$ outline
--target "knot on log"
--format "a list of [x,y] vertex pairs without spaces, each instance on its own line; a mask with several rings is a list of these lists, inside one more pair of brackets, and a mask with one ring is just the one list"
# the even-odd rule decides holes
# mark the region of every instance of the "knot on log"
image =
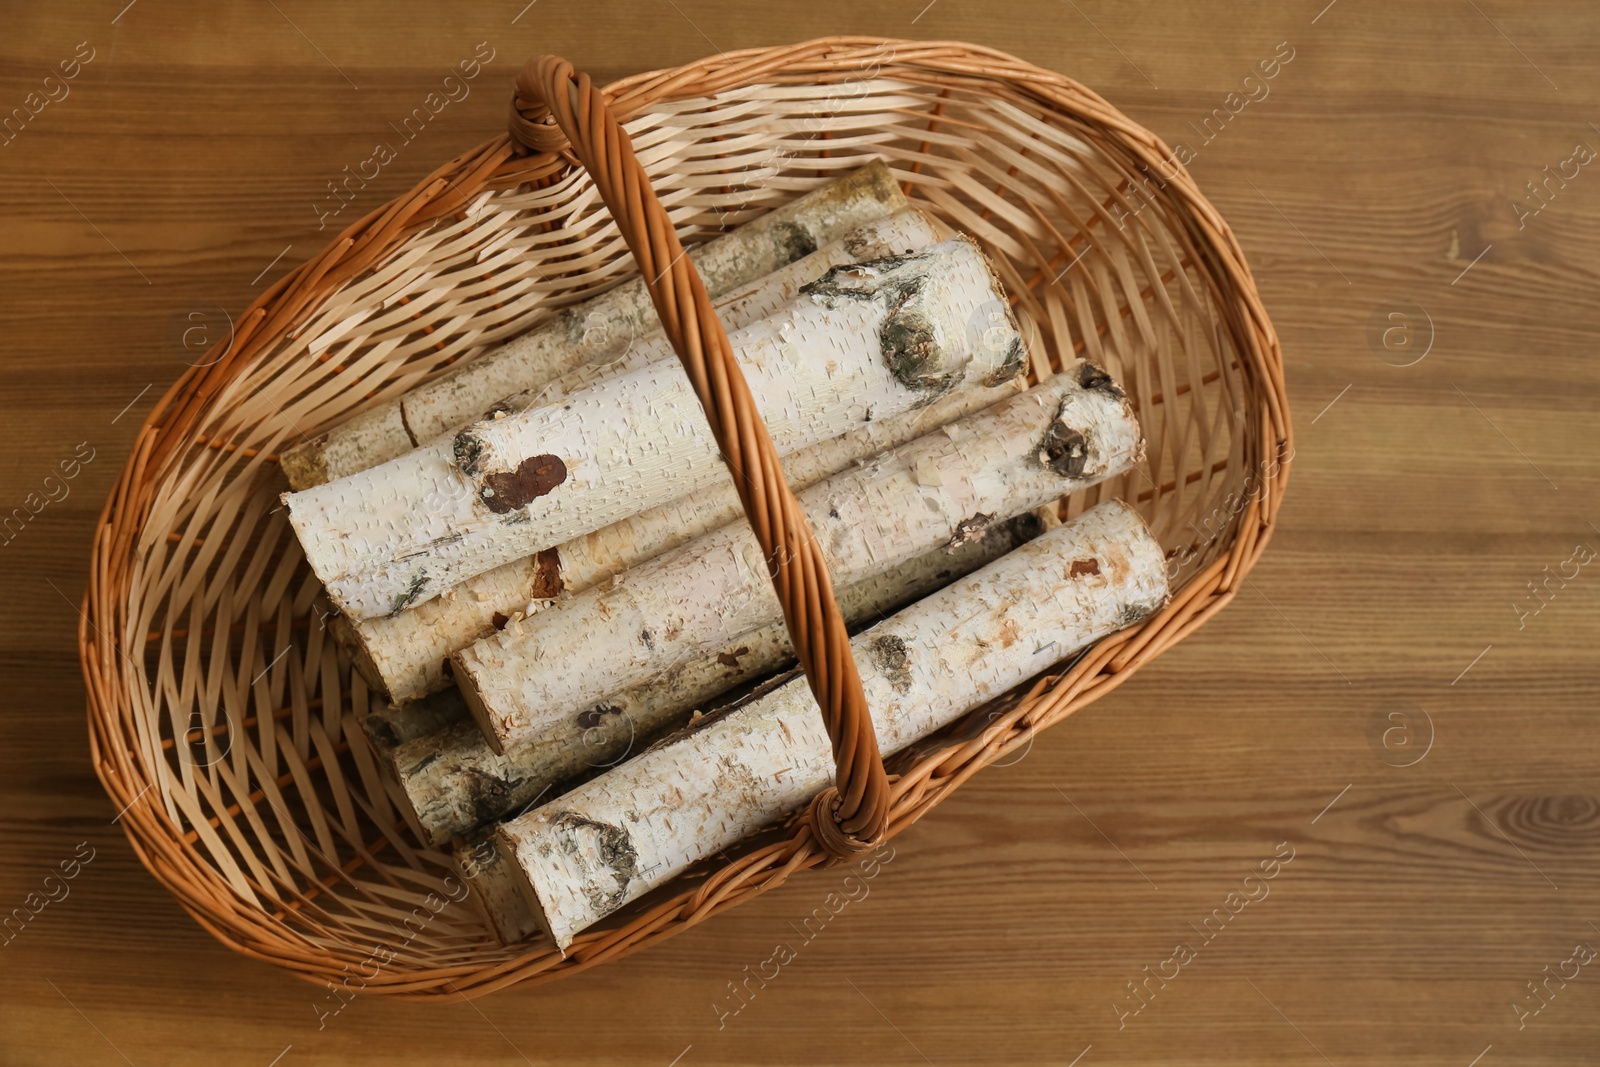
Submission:
[[814,797],[809,806],[807,815],[813,834],[826,854],[834,861],[849,859],[874,849],[879,843],[879,838],[864,839],[849,833],[841,825],[838,819],[837,810],[841,797],[836,787],[829,786]]

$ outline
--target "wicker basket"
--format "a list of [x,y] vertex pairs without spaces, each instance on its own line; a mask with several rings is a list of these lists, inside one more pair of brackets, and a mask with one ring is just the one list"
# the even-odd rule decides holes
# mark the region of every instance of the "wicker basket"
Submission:
[[[181,378],[151,413],[98,523],[81,640],[95,767],[140,858],[196,919],[226,944],[311,979],[409,996],[471,996],[522,981],[546,981],[648,945],[916,821],[976,771],[1106,692],[1227,604],[1269,538],[1293,453],[1278,344],[1232,233],[1159,140],[1072,80],[976,45],[850,37],[733,53],[595,88],[556,59],[531,62],[519,82],[510,132],[451,162],[347,231],[260,297],[220,346]],[[276,451],[387,398],[632,273],[635,260],[655,282],[657,301],[738,475],[752,479],[745,502],[760,537],[793,561],[779,580],[794,635],[841,757],[837,793],[581,935],[565,957],[544,937],[504,948],[467,907],[436,907],[451,871],[447,855],[416,844],[359,736],[354,715],[374,698],[325,630],[320,591],[278,506]],[[1175,593],[1167,608],[890,761],[879,760],[832,599],[738,376],[722,377],[727,342],[679,245],[747,220],[875,157],[887,160],[918,207],[976,238],[995,262],[1032,344],[1035,377],[1088,357],[1111,370],[1134,401],[1149,443],[1143,469],[1060,503],[1063,518],[1112,496],[1136,502],[1170,555]]]

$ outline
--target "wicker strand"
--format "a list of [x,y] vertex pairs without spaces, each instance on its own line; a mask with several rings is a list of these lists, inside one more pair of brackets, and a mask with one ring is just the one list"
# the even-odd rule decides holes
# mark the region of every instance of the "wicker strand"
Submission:
[[819,544],[784,476],[778,456],[700,278],[634,154],[631,139],[613,117],[601,91],[562,58],[541,55],[528,61],[518,80],[511,132],[543,151],[560,151],[557,135],[564,137],[589,173],[634,254],[669,339],[700,400],[767,564],[796,654],[822,712],[836,763],[836,782],[810,809],[817,822],[817,839],[833,856],[844,857],[870,850],[882,838],[887,822],[889,787],[849,640]]

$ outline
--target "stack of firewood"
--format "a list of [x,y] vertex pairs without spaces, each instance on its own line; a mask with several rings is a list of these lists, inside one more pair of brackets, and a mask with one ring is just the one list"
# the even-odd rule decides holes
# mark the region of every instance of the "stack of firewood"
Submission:
[[[420,838],[452,849],[490,926],[508,942],[543,929],[564,949],[578,932],[729,845],[801,807],[833,779],[832,749],[805,679],[786,672],[794,658],[761,551],[746,525],[696,396],[658,328],[644,284],[637,278],[554,315],[526,334],[283,455],[290,522],[338,614],[332,629],[365,677],[392,702],[369,713],[363,726]],[[877,163],[690,251],[824,554],[839,596],[882,752],[892,754],[1111,632],[1147,617],[1167,600],[1164,556],[1138,514],[1122,503],[1103,504],[1062,525],[1054,521],[1056,499],[1130,469],[1142,456],[1142,435],[1121,388],[1088,363],[1025,387],[1029,356],[998,280],[976,245],[911,208],[886,168]]]

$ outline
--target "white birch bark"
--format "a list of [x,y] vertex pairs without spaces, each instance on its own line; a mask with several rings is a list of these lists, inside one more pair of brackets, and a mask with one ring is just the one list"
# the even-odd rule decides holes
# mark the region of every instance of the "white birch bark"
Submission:
[[[867,222],[842,237],[795,262],[733,290],[713,302],[719,318],[730,333],[776,313],[799,296],[802,288],[836,267],[905,254],[936,244],[940,240],[939,227],[927,216],[912,208],[887,217]],[[677,359],[665,332],[659,328],[602,359],[593,359],[534,390],[525,391],[504,398],[471,421],[480,421],[555,403],[602,380],[662,360]],[[464,426],[456,426],[446,436],[451,437]]]
[[[721,715],[715,714],[685,733],[503,826],[496,832],[527,878],[522,888],[540,924],[564,950],[577,933],[689,867],[802,806],[834,779],[834,761],[819,710],[803,677]],[[1136,512],[1123,503],[1105,503],[874,626],[851,641],[881,750],[890,755],[1095,641],[1156,612],[1167,597],[1164,553]]]
[[[573,540],[473,577],[431,600],[392,616],[358,620],[335,617],[333,631],[370,682],[397,701],[410,701],[450,684],[445,668],[449,655],[552,603],[555,597],[577,593],[744,516],[733,482],[722,480]],[[783,463],[790,486],[798,492],[853,465],[1022,391],[1026,382],[1019,376],[1000,386],[955,390],[929,405],[873,422],[790,455]]]
[[[340,610],[358,619],[397,613],[475,575],[586,533],[727,476],[703,412],[681,367],[658,363],[603,381],[556,404],[473,425],[456,436],[452,448],[426,447],[343,479],[283,497],[309,563]],[[1007,310],[1003,326],[990,325],[989,308],[1006,307],[989,264],[970,239],[958,238],[916,253],[830,271],[780,312],[732,334],[735,353],[780,455],[933,400],[953,389],[999,384],[1015,376],[1026,363],[1022,343]]]
[[[665,731],[684,725],[690,712],[731,689],[793,662],[793,647],[781,622],[700,652],[656,677],[593,701],[582,714],[557,721],[534,742],[501,755],[494,752],[475,723],[465,720],[389,749],[389,764],[429,843],[440,844],[537,800],[558,794],[565,784],[604,771],[642,750]],[[994,560],[1041,531],[1044,523],[1031,513],[992,528],[982,538],[922,555],[837,593],[841,612],[852,625],[872,620]]]
[[[1097,368],[1086,364],[821,483],[799,495],[835,584],[849,585],[941,545],[974,537],[996,519],[1018,514],[1130,469],[1143,453],[1139,427],[1123,391]],[[619,575],[614,583],[578,594],[452,655],[453,675],[489,742],[498,751],[525,745],[560,728],[564,719],[585,713],[595,694],[607,694],[644,681],[690,656],[782,618],[754,532],[734,523]]]
[[[562,310],[524,334],[397,398],[353,418],[282,454],[281,463],[292,488],[299,490],[352,474],[404,454],[433,437],[471,421],[503,397],[535,388],[588,362],[601,362],[659,325],[643,280],[635,277],[591,299]],[[837,240],[858,225],[903,210],[908,204],[888,168],[878,161],[688,251],[712,298],[756,279]]]

